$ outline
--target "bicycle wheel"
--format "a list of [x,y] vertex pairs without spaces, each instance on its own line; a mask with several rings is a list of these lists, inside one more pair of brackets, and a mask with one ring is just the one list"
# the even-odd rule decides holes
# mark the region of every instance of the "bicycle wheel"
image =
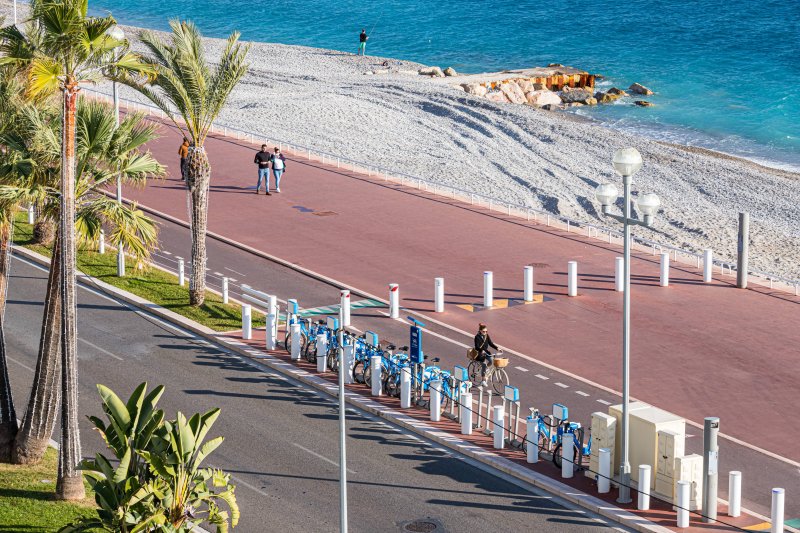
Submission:
[[[300,332],[300,354],[303,354],[307,343],[307,338],[305,333]],[[291,355],[291,333],[287,332],[284,342],[284,346],[287,352]]]
[[365,383],[365,364],[363,360],[361,360],[356,362],[353,369],[353,373],[354,381],[358,383]]
[[399,397],[401,388],[400,385],[400,375],[396,373],[388,375],[386,379],[383,383],[383,387],[385,392],[388,396],[395,397]]
[[509,379],[507,374],[504,369],[500,368],[494,368],[494,370],[491,374],[491,384],[496,394],[500,395],[504,394],[505,390],[505,386],[509,384]]
[[468,368],[468,375],[471,382],[476,387],[480,384],[481,380],[482,366],[480,362],[474,360],[469,363]]
[[310,342],[306,344],[304,352],[305,359],[312,364],[316,363],[317,357],[317,350],[315,342]]
[[[553,451],[552,461],[556,467],[561,468],[562,464],[562,451],[563,449],[562,442],[559,442],[556,446]],[[578,463],[578,453],[577,449],[573,444],[573,455],[572,460],[575,467]]]

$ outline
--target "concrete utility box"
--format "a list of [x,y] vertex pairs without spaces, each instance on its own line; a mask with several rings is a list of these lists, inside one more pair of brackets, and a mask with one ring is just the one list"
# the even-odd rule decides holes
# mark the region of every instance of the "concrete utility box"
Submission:
[[[629,457],[631,470],[631,479],[638,483],[638,465],[650,465],[655,471],[658,463],[658,431],[667,430],[685,436],[685,419],[649,405],[643,402],[635,402],[630,405],[629,415],[630,419],[629,437],[630,441]],[[621,435],[622,405],[609,407],[609,414],[617,418],[617,444],[615,452],[615,472],[619,471],[621,459]],[[651,490],[655,487],[656,476],[651,476]]]
[[677,458],[685,455],[685,435],[667,430],[662,430],[658,432],[658,455],[656,469],[655,492],[668,500],[673,501],[676,495],[675,493],[676,483],[678,479],[677,472],[675,468]]
[[[703,476],[703,457],[698,454],[693,454],[686,456],[676,457],[675,468],[675,472],[679,476],[675,481],[675,487],[672,494],[676,494],[678,480],[691,481],[689,510],[694,511],[702,508]],[[673,498],[673,505],[678,501]]]
[[[607,448],[611,450],[611,457],[614,457],[616,437],[615,435],[617,424],[616,420],[613,416],[600,412],[594,412],[591,418],[591,434],[592,442],[590,460],[590,469],[585,471],[585,476],[594,479],[597,472],[600,472],[599,458],[600,448]],[[613,470],[610,474],[614,475]]]
[[[622,422],[622,405],[610,406],[608,412],[609,415],[615,418],[616,422],[615,433],[615,447],[612,456],[612,474],[616,476],[619,472],[621,462],[622,436],[621,438]],[[629,414],[641,409],[645,409],[651,406],[643,402],[631,402],[629,405]],[[631,462],[631,469],[638,469],[638,466]],[[631,437],[631,447],[633,443],[633,439]]]

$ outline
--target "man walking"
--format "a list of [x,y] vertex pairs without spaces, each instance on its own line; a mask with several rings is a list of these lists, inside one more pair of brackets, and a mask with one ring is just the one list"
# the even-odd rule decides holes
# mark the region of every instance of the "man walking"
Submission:
[[360,35],[360,42],[358,52],[357,56],[358,55],[365,55],[366,46],[368,38],[368,36],[365,29],[362,29]]
[[255,154],[254,162],[258,167],[258,179],[255,193],[258,194],[261,186],[262,180],[265,181],[266,191],[266,195],[271,195],[269,188],[269,163],[272,155],[268,153],[267,144],[263,144],[260,151]]
[[188,149],[190,144],[188,138],[184,136],[183,142],[179,148],[178,154],[180,158],[180,165],[181,181],[185,181],[186,173],[185,167],[188,156]]
[[274,147],[274,154],[269,158],[272,163],[272,170],[275,180],[275,191],[280,194],[280,183],[281,177],[285,171],[286,167],[285,158],[278,147]]

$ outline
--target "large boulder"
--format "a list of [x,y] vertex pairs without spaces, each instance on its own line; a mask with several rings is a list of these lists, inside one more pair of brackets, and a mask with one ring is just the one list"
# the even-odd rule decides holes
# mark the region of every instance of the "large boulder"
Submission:
[[625,97],[630,95],[625,91],[621,89],[614,87],[612,87],[606,91],[607,94],[616,95],[620,97]]
[[510,101],[506,95],[500,91],[494,91],[486,94],[485,97],[488,100],[500,103],[509,103]]
[[640,100],[636,100],[638,101],[634,101],[634,104],[638,106],[645,107],[650,107],[654,105],[654,104],[648,101]]
[[533,86],[533,90],[549,90],[545,83],[534,83]]
[[441,68],[437,66],[429,67],[420,69],[419,72],[420,75],[425,75],[433,77],[445,77],[445,75]]
[[515,83],[512,82],[508,83],[502,83],[500,86],[500,91],[507,97],[510,102],[517,104],[522,104],[527,102],[525,95],[521,88]]
[[449,77],[458,75],[456,71],[453,67],[447,67],[443,72],[444,75]]
[[581,88],[571,88],[567,86],[563,88],[560,98],[565,103],[585,103],[589,98],[593,99],[593,94],[590,90]]
[[526,94],[527,104],[538,107],[542,107],[550,105],[557,106],[562,103],[561,99],[558,94],[548,90],[540,90],[536,91],[531,91]]
[[549,111],[556,111],[563,110],[564,106],[561,104],[546,104],[541,107],[541,109]]
[[534,85],[530,80],[526,79],[516,79],[515,82],[525,94],[530,92],[536,90],[533,85]]
[[609,92],[596,92],[594,96],[598,103],[602,104],[606,104],[611,103],[622,97],[618,94],[614,94]]
[[469,94],[481,97],[487,95],[487,88],[483,85],[476,83],[472,83],[468,84],[463,84],[462,86],[465,91]]
[[655,93],[648,88],[638,83],[634,83],[628,88],[632,93],[642,95],[652,95]]

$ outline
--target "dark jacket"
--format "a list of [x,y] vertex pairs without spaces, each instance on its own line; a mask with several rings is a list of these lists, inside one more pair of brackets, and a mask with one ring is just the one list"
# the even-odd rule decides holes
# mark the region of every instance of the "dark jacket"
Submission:
[[485,353],[489,354],[488,353],[488,346],[496,350],[499,350],[498,346],[495,345],[488,334],[484,336],[480,333],[477,333],[474,339],[474,346],[481,356]]

